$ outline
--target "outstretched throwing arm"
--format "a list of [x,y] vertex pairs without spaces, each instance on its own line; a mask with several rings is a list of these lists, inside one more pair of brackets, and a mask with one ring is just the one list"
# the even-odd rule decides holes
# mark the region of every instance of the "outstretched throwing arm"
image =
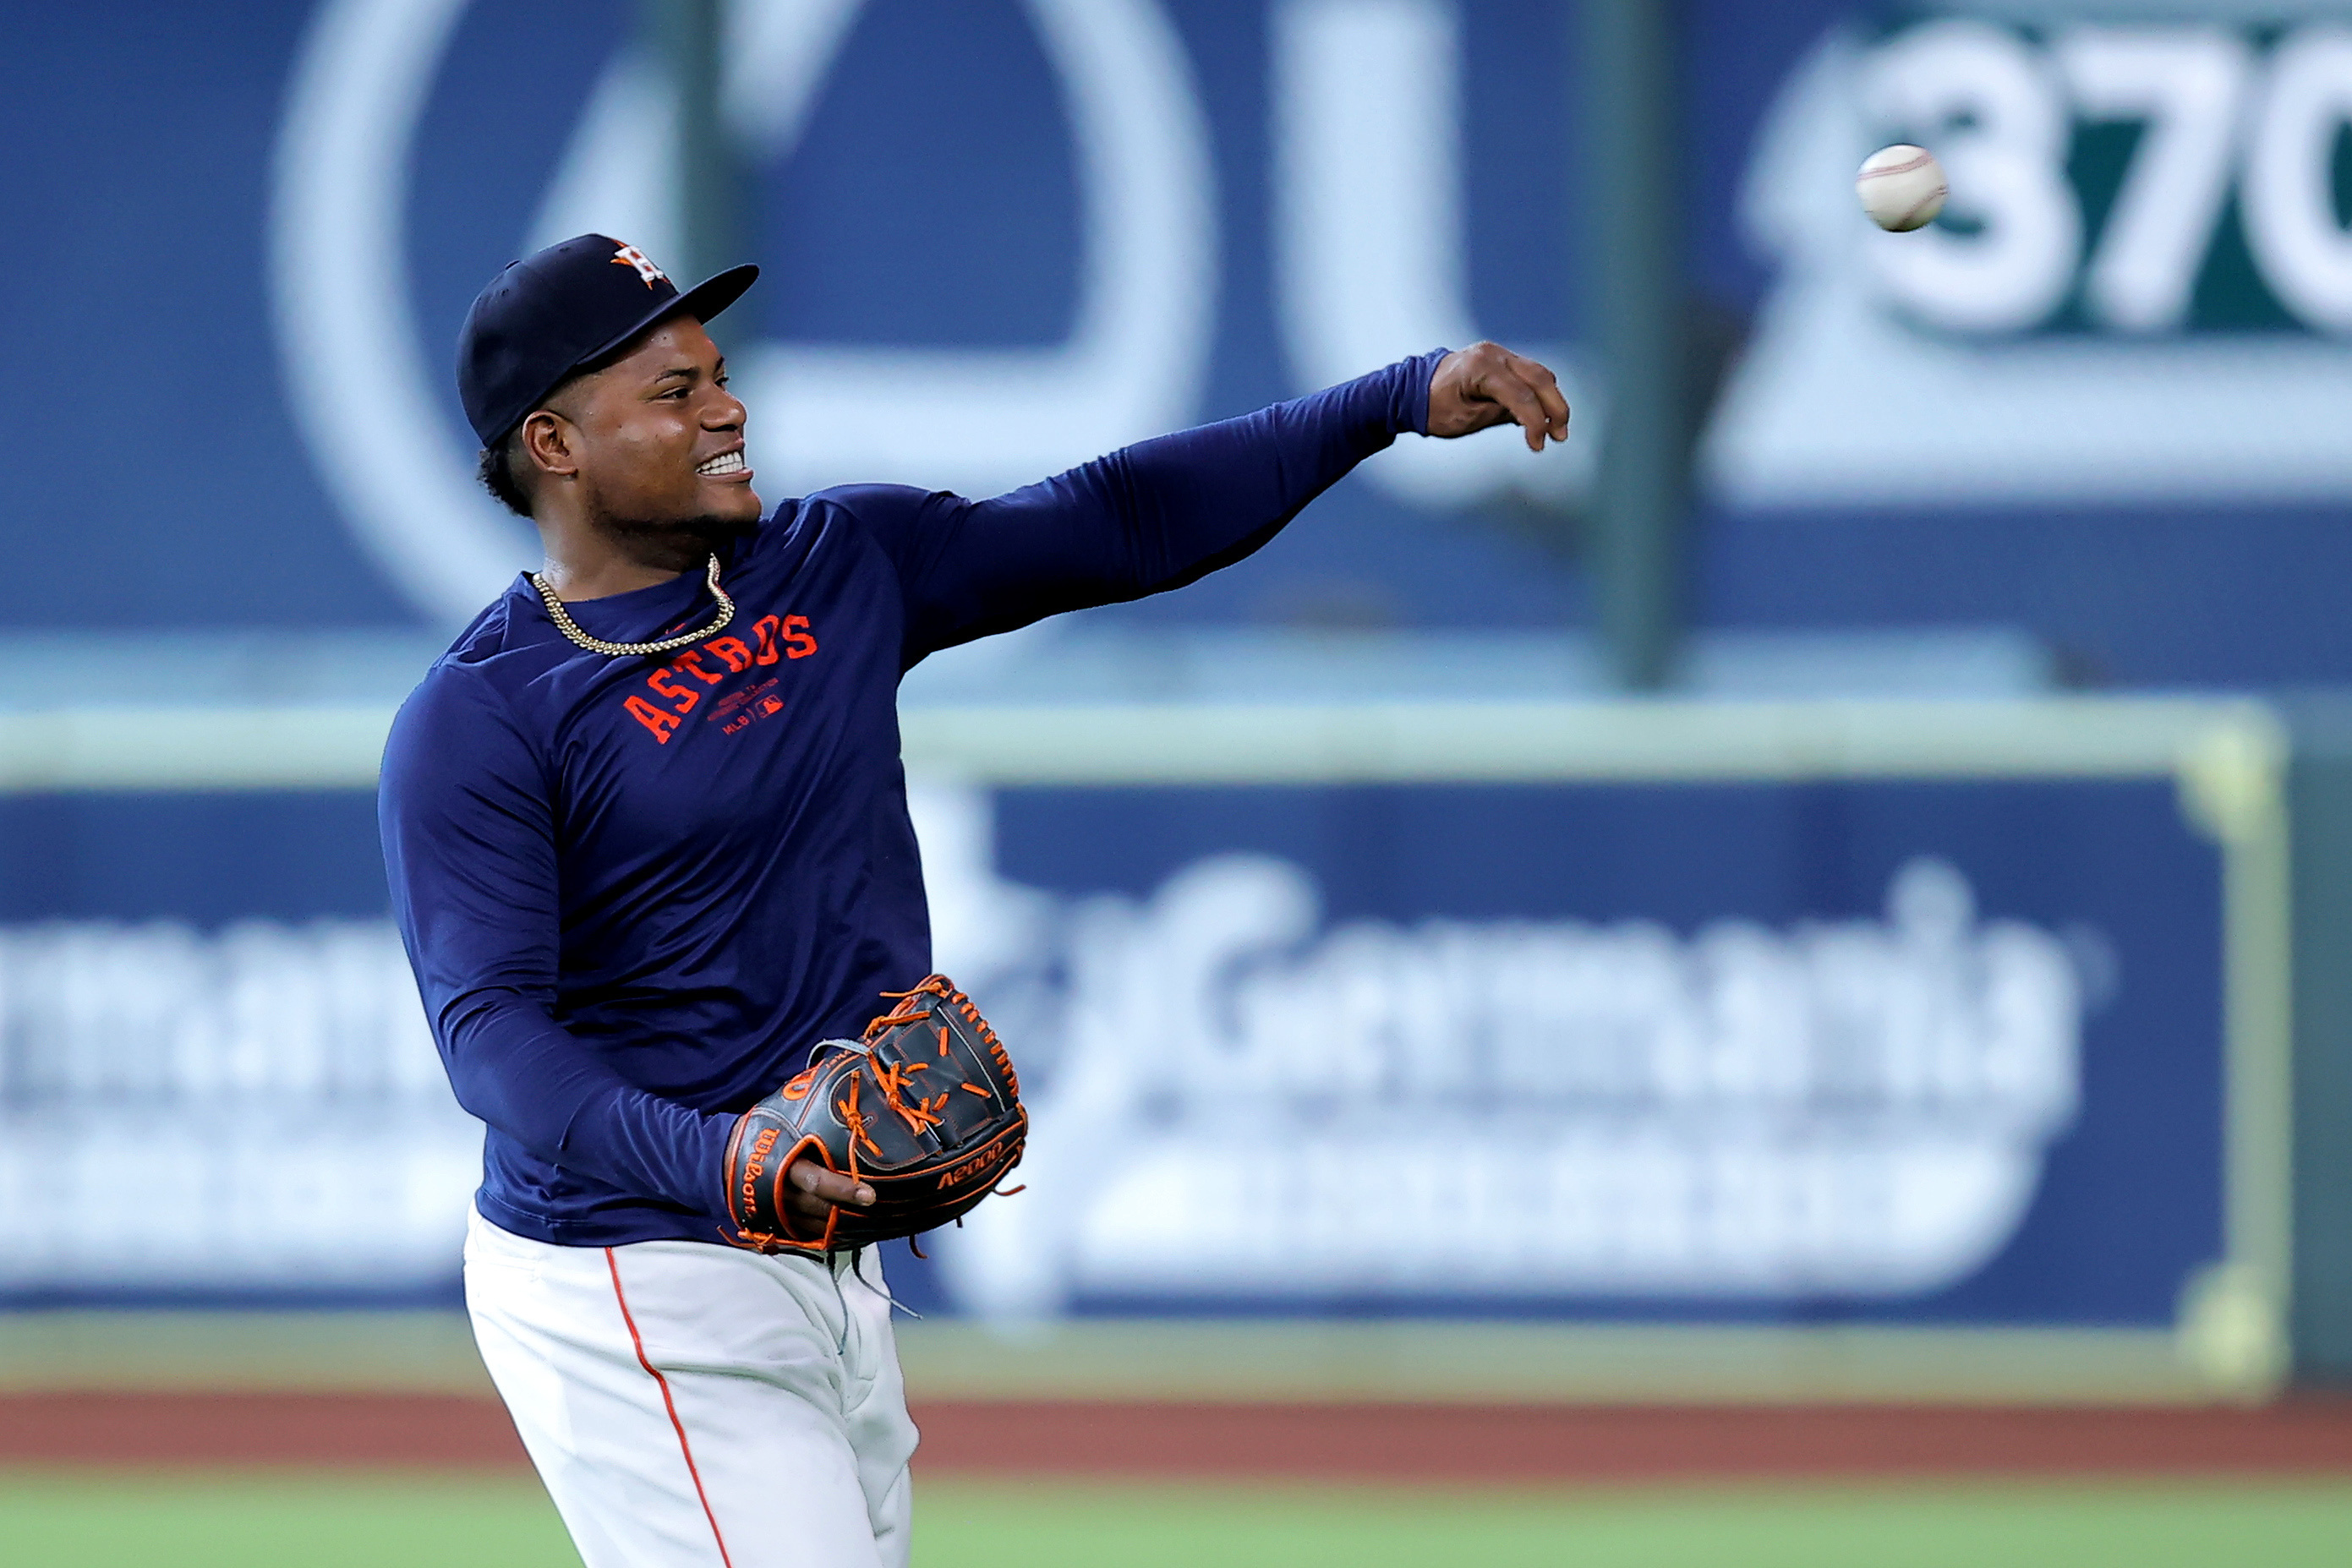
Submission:
[[907,665],[940,648],[1024,625],[1048,614],[1133,599],[1180,587],[1250,554],[1358,463],[1407,434],[1451,439],[1507,423],[1519,424],[1532,451],[1566,436],[1570,413],[1553,374],[1542,365],[1488,342],[1422,355],[1324,391],[1240,417],[1139,443],[1044,481],[985,501],[891,486],[851,486],[811,497],[809,505],[837,507],[854,514],[893,559],[907,594]]

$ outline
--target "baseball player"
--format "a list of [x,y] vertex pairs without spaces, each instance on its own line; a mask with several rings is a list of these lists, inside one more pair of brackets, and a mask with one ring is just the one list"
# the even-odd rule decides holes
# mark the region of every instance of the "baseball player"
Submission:
[[[538,527],[546,556],[459,634],[399,712],[383,759],[380,820],[395,913],[457,1099],[488,1129],[464,1261],[467,1305],[482,1356],[587,1565],[906,1564],[914,1448],[877,1259],[857,1253],[747,1250],[726,1202],[730,1136],[745,1111],[803,1069],[815,1042],[857,1033],[930,967],[924,892],[905,798],[895,699],[901,675],[929,653],[1057,612],[1169,591],[1251,554],[1352,465],[1405,434],[1453,437],[1515,422],[1532,450],[1565,437],[1570,413],[1549,371],[1492,344],[1426,353],[1298,401],[1137,444],[992,500],[883,485],[844,486],[763,509],[744,456],[745,413],[704,325],[751,286],[757,269],[740,266],[682,292],[634,246],[586,234],[509,265],[475,300],[460,335],[458,382],[490,491]],[[869,1183],[803,1158],[784,1169],[795,1228],[821,1235],[835,1207],[871,1205]]]

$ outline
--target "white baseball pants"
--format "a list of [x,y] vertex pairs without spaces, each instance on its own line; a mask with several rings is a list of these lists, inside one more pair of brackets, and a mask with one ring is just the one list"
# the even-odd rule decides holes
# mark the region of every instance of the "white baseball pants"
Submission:
[[[854,1272],[846,1254],[828,1263],[688,1242],[647,1242],[604,1249],[556,1247],[513,1235],[473,1215],[464,1255],[467,1300],[479,1352],[587,1568],[906,1568],[909,1551],[909,1462],[919,1439],[907,1412],[887,1300]],[[880,1286],[879,1259],[868,1252],[864,1274]]]

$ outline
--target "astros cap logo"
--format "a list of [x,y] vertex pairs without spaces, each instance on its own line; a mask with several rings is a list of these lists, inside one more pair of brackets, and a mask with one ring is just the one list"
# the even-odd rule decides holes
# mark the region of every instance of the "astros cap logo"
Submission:
[[631,267],[635,268],[649,290],[656,279],[667,280],[667,275],[660,269],[634,245],[622,244],[618,246],[612,259],[613,264]]

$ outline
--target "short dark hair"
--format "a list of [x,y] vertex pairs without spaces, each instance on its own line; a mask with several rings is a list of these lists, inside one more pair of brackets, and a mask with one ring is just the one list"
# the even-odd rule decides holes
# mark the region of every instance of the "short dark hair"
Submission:
[[526,517],[530,516],[530,497],[517,479],[515,465],[520,444],[520,430],[519,426],[498,444],[480,449],[478,459],[478,477],[490,495],[515,515]]
[[[520,476],[525,464],[522,434],[524,422],[519,422],[499,442],[481,449],[478,455],[477,476],[492,497],[519,517],[530,517],[530,497]],[[549,407],[577,382],[610,359],[576,368],[535,404],[530,412]]]

